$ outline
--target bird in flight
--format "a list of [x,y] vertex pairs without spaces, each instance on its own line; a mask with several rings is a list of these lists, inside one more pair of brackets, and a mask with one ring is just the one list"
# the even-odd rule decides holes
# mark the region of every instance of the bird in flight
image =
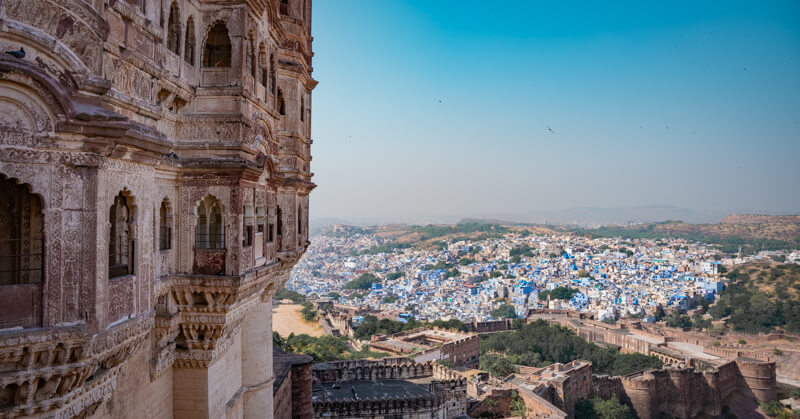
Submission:
[[547,128],[549,132],[554,134],[554,131],[548,126],[550,125],[546,125]]

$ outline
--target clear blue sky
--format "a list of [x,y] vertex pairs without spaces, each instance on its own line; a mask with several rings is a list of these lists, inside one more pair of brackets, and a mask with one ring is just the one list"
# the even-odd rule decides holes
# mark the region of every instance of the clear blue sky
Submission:
[[313,93],[312,167],[318,187],[311,195],[311,216],[396,221],[446,216],[461,217],[575,207],[615,207],[663,204],[703,210],[743,209],[800,213],[800,1],[681,1],[657,2],[313,0],[314,76],[320,83]]

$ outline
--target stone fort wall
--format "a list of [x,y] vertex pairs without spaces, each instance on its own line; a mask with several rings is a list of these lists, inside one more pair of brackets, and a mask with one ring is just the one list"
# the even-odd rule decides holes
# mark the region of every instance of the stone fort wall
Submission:
[[689,418],[704,414],[714,416],[720,415],[725,402],[734,392],[758,401],[776,400],[775,364],[753,360],[738,359],[704,371],[699,371],[692,368],[670,367],[660,370],[652,370],[621,377],[594,376],[592,380],[592,395],[606,399],[615,395],[624,403],[631,405],[641,419],[658,418],[663,414],[680,418]]

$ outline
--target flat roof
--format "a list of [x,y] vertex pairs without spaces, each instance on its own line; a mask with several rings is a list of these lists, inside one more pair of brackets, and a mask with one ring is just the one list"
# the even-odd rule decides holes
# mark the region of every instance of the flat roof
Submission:
[[396,399],[416,398],[428,396],[430,393],[427,388],[421,385],[405,380],[388,380],[366,381],[352,381],[332,383],[324,383],[313,385],[313,391],[312,400],[316,402],[324,400],[357,400],[383,398]]

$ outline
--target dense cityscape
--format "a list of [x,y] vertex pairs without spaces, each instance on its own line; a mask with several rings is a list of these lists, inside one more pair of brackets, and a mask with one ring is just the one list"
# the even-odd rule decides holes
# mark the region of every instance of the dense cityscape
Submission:
[[[334,298],[342,304],[367,305],[376,310],[397,312],[400,318],[412,316],[421,321],[454,318],[464,321],[484,321],[498,318],[491,314],[508,303],[521,318],[531,308],[567,309],[592,314],[602,321],[634,316],[652,322],[657,308],[685,310],[699,305],[702,300],[713,302],[717,293],[725,288],[725,279],[720,276],[725,267],[769,257],[765,254],[742,257],[724,257],[715,246],[675,239],[646,240],[596,239],[572,234],[536,234],[525,228],[508,228],[499,226],[491,226],[491,237],[473,239],[461,237],[433,240],[433,245],[414,247],[385,247],[386,240],[367,229],[332,226],[314,238],[305,255],[291,274],[287,287],[303,294]],[[797,252],[787,254],[796,261],[800,256]]]

